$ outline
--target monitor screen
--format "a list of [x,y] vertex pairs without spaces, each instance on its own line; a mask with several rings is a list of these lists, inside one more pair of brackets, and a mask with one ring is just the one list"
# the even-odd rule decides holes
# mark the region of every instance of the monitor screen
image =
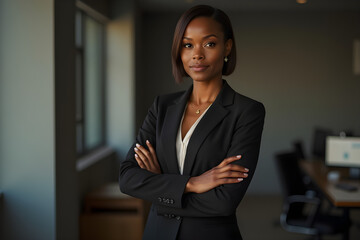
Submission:
[[328,136],[326,139],[326,153],[325,158],[326,164],[330,166],[349,167],[356,167],[360,168],[360,137],[342,137]]

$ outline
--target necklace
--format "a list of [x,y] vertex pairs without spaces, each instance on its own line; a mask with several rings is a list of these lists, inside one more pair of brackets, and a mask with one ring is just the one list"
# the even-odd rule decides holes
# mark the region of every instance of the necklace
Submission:
[[[201,105],[197,107],[196,107],[194,103],[191,103],[190,106],[192,106],[196,111],[195,112],[196,114],[200,114],[201,110],[202,107],[200,107]],[[207,106],[206,107],[205,109],[211,105],[213,103],[211,103]]]

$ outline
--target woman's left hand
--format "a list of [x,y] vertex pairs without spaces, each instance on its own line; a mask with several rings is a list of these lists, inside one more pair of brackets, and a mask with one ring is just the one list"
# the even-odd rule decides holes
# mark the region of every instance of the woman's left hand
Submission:
[[158,162],[155,150],[149,141],[147,139],[146,144],[148,147],[149,151],[145,148],[139,144],[136,144],[136,147],[134,148],[135,152],[135,159],[140,167],[154,173],[159,174],[161,173],[161,169]]

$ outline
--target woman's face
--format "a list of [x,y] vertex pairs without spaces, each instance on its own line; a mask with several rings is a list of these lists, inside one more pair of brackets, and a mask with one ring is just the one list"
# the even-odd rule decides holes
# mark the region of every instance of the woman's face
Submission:
[[199,17],[192,20],[188,25],[183,36],[181,52],[181,59],[185,70],[190,77],[195,81],[208,81],[221,80],[222,76],[222,70],[225,56],[229,56],[232,45],[232,40],[230,39],[225,42],[221,25],[213,19],[208,17]]

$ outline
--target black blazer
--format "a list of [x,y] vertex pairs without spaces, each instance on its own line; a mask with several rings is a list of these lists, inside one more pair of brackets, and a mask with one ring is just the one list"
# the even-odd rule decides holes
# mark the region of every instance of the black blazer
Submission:
[[[176,153],[176,138],[182,116],[188,99],[192,91],[192,86],[187,91],[157,97],[152,105],[136,138],[136,143],[146,146],[145,141],[149,140],[155,148],[162,174],[155,174],[140,168],[134,158],[134,150],[135,144],[131,147],[125,160],[121,162],[119,181],[121,191],[132,196],[147,200],[153,203],[150,211],[143,238],[158,240],[184,239],[188,240],[201,238],[208,239],[241,239],[236,220],[235,213],[237,207],[244,195],[253,176],[257,164],[265,113],[264,105],[256,101],[237,93],[224,80],[222,89],[213,103],[197,126],[189,142],[185,159],[183,175],[180,175]],[[222,185],[207,192],[199,194],[193,193],[183,194],[186,184],[191,176],[197,176],[216,166],[225,158],[241,154],[242,158],[234,163],[249,168],[249,177],[238,183]]]

